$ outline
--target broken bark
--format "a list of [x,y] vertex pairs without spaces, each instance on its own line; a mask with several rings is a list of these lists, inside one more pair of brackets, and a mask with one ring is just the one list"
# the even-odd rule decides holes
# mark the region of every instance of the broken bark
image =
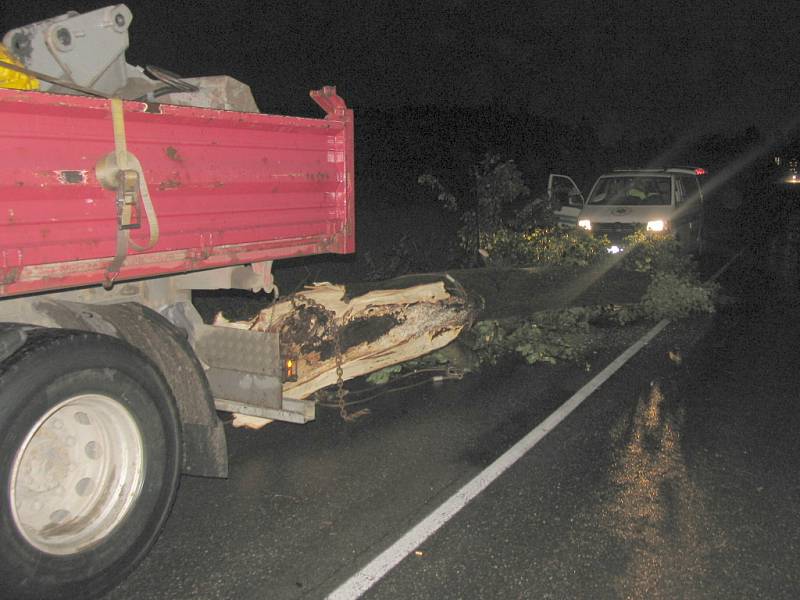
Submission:
[[646,286],[648,277],[603,265],[590,267],[502,268],[473,269],[441,274],[410,275],[387,281],[362,283],[346,286],[323,283],[313,285],[264,309],[248,321],[229,322],[218,317],[217,325],[280,333],[282,355],[298,358],[298,381],[284,383],[284,396],[302,400],[316,391],[337,383],[337,366],[341,366],[344,381],[417,358],[446,346],[476,319],[525,318],[537,312],[584,305],[615,304],[638,301]]
[[443,347],[453,341],[472,320],[474,308],[472,301],[455,280],[446,275],[422,275],[368,285],[347,288],[329,283],[316,284],[263,310],[250,321],[230,322],[218,319],[217,325],[280,333],[282,355],[296,357],[298,361],[298,381],[284,383],[284,396],[302,400],[318,390],[337,383],[337,367],[341,366],[344,381],[396,364],[408,361]]

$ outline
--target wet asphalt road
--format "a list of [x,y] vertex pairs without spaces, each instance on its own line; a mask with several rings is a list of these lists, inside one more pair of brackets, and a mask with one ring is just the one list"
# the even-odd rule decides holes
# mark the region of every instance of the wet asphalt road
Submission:
[[[800,407],[800,325],[794,253],[773,249],[762,256],[744,255],[722,279],[726,303],[715,317],[672,324],[514,466],[365,594],[364,598],[800,598]],[[348,425],[333,411],[321,411],[317,421],[304,427],[276,423],[260,432],[229,430],[231,476],[227,481],[184,478],[173,513],[159,542],[141,565],[109,598],[178,599],[322,598],[399,537],[542,420],[592,376],[574,367],[516,367],[435,387],[429,385],[375,400],[370,416]],[[593,366],[601,369],[616,353],[597,357]]]
[[[798,379],[800,322],[796,297],[766,285],[761,273],[745,260],[728,280],[728,290],[737,289],[739,302],[722,310],[713,323],[675,324],[492,487],[422,547],[424,554],[410,558],[364,595],[368,598],[800,598],[800,477]],[[678,350],[684,358],[680,367],[663,359],[668,350]],[[742,268],[755,277],[741,281]]]

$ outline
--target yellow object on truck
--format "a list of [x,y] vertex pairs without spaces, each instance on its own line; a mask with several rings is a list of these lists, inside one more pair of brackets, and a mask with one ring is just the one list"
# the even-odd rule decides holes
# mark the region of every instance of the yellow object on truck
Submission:
[[[39,89],[39,81],[29,75],[1,66],[0,67],[0,88],[5,88],[25,90],[35,90]],[[0,61],[12,64],[20,67],[24,67],[7,49],[4,45],[0,44]]]

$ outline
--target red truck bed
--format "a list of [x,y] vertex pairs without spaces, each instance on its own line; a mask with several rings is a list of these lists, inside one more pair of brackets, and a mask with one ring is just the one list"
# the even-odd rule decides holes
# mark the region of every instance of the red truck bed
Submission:
[[[355,250],[353,130],[352,113],[330,87],[311,94],[328,114],[324,120],[130,102],[124,102],[124,119],[128,148],[141,162],[160,228],[159,242],[151,249],[140,253],[131,248],[117,279],[128,279],[321,253],[349,253]],[[0,89],[0,297],[101,283],[114,256],[118,226],[115,193],[102,187],[95,176],[96,161],[115,150],[110,100]],[[148,225],[144,216],[141,228],[132,231],[130,239],[142,243],[148,239]]]

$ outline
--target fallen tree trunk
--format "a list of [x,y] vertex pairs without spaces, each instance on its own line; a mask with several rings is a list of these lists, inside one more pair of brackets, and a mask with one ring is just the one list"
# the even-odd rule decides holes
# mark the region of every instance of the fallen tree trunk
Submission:
[[284,384],[284,396],[300,400],[321,389],[337,383],[339,366],[344,381],[417,358],[446,346],[475,320],[522,318],[541,311],[560,309],[578,305],[616,304],[637,301],[646,287],[647,277],[604,264],[590,267],[506,268],[474,269],[435,274],[410,275],[383,282],[369,282],[346,286],[327,283],[315,284],[262,310],[251,320],[231,322],[218,318],[216,324],[259,331],[279,332],[282,355],[298,359],[298,380]]
[[284,383],[284,396],[301,400],[318,390],[337,383],[340,369],[343,381],[419,357],[449,344],[471,323],[474,311],[473,301],[452,277],[445,275],[423,275],[347,289],[343,286],[326,283],[316,284],[263,310],[250,321],[230,322],[218,319],[216,324],[259,331],[279,332],[282,355],[296,357],[298,364],[298,380]]

